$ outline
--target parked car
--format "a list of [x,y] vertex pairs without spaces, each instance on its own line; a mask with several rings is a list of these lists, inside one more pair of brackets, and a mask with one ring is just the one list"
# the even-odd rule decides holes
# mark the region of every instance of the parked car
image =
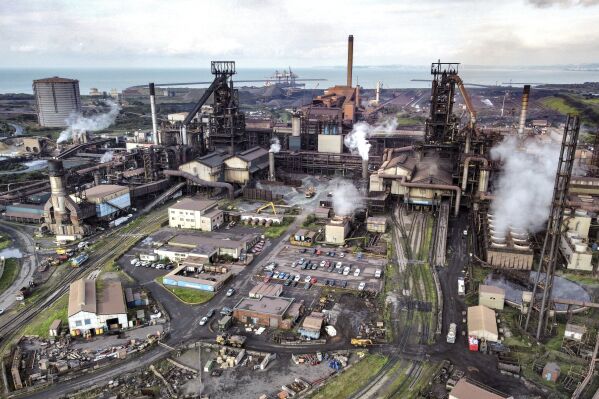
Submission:
[[350,268],[349,267],[345,267],[343,270],[343,273],[342,274],[346,276],[349,275],[350,271]]
[[220,314],[224,316],[227,316],[232,314],[232,309],[226,306],[221,309]]
[[339,256],[342,258],[346,257],[345,256],[345,253],[341,252]]
[[230,297],[234,295],[235,293],[235,289],[233,288],[231,288],[227,291],[226,296],[229,297]]
[[305,283],[306,281],[306,283],[310,281],[311,280],[311,276],[306,276],[304,280]]
[[213,316],[215,312],[215,311],[216,310],[212,309],[207,313],[206,317],[209,318],[213,317]]
[[336,286],[335,285],[335,280],[331,280],[333,279],[329,280],[329,285],[332,287]]
[[317,283],[317,279],[318,278],[314,277],[309,281],[313,284],[316,284]]
[[360,270],[358,267],[354,272],[354,276],[357,277],[360,275]]
[[375,273],[375,277],[378,278],[380,278],[382,274],[382,270],[380,269],[376,269]]
[[321,250],[317,250],[316,253],[317,256],[321,255],[322,251],[321,253]]
[[293,263],[292,261],[291,267],[294,268],[297,266],[297,262],[295,260]]
[[345,280],[343,280],[341,284],[342,288],[346,288],[347,286],[347,281]]
[[200,320],[199,325],[201,326],[205,325],[207,323],[208,319],[207,317],[204,317]]
[[358,290],[361,291],[365,289],[366,283],[364,282],[360,282],[359,287],[358,285]]
[[295,275],[294,280],[297,281],[295,282],[300,281],[301,277],[301,275]]
[[284,284],[284,286],[289,286],[292,282],[292,280],[286,280]]
[[310,282],[306,282],[304,286],[304,289],[308,290],[309,288],[310,290],[311,284]]

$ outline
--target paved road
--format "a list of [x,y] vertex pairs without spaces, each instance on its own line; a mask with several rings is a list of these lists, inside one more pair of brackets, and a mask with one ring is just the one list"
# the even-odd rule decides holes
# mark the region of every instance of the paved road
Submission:
[[11,236],[14,240],[14,246],[20,249],[23,255],[19,274],[12,285],[0,294],[0,308],[6,309],[13,305],[16,301],[15,299],[17,291],[21,288],[29,285],[29,282],[33,280],[33,275],[39,263],[34,241],[30,234],[21,227],[10,225],[6,223],[0,223],[0,231]]

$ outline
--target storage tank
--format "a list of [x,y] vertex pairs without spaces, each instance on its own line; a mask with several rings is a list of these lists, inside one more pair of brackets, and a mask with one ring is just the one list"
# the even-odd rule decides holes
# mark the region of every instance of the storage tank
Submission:
[[579,244],[575,244],[575,251],[579,253],[583,253],[586,252],[587,246],[586,244],[582,243],[577,243]]
[[78,80],[56,77],[33,80],[33,91],[35,96],[38,119],[38,123],[42,126],[47,127],[63,127],[67,126],[66,120],[72,113],[81,113],[81,103]]

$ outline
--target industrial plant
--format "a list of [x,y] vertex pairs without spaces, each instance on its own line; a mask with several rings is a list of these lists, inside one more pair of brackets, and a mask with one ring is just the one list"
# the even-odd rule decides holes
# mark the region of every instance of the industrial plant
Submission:
[[[234,61],[211,61],[212,80],[203,90],[177,88],[195,83],[151,83],[102,96],[96,88],[83,105],[77,80],[55,77],[33,81],[37,125],[63,129],[56,135],[31,135],[14,144],[24,152],[16,158],[0,161],[8,165],[34,160],[44,163],[34,180],[9,183],[0,195],[4,223],[31,231],[37,246],[30,287],[21,289],[13,321],[3,318],[0,327],[6,343],[2,369],[7,394],[61,396],[73,391],[136,397],[339,397],[318,395],[362,366],[383,359],[347,397],[480,398],[545,397],[591,397],[597,381],[595,366],[599,350],[596,292],[584,284],[596,278],[599,196],[599,134],[591,144],[580,141],[590,121],[574,113],[546,119],[533,85],[480,87],[464,80],[458,62],[431,62],[429,90],[393,90],[378,82],[375,88],[362,88],[354,76],[354,36],[347,37],[346,83],[311,92],[291,68],[265,79],[264,91],[279,93],[281,105],[275,106],[263,94],[251,108],[244,101],[260,89],[241,86]],[[43,326],[41,335],[26,329],[37,313],[67,297],[68,312]],[[147,119],[147,127],[111,132],[109,127],[130,115]],[[78,385],[98,372],[103,375],[93,387]],[[176,98],[194,94],[193,101],[181,105]],[[249,380],[247,389],[236,382]]]

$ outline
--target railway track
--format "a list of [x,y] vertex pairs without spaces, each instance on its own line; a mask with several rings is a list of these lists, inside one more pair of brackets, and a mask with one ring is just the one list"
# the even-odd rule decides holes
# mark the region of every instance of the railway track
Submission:
[[50,306],[67,292],[71,283],[76,280],[102,268],[108,262],[117,258],[144,236],[156,230],[167,219],[167,215],[158,213],[144,217],[143,222],[132,227],[125,225],[111,232],[99,243],[99,247],[93,249],[90,254],[89,260],[80,267],[71,269],[59,280],[44,288],[43,294],[34,302],[28,304],[20,309],[18,314],[11,317],[7,315],[0,320],[0,334],[4,340],[1,350],[5,349],[16,337],[18,333],[44,309]]

